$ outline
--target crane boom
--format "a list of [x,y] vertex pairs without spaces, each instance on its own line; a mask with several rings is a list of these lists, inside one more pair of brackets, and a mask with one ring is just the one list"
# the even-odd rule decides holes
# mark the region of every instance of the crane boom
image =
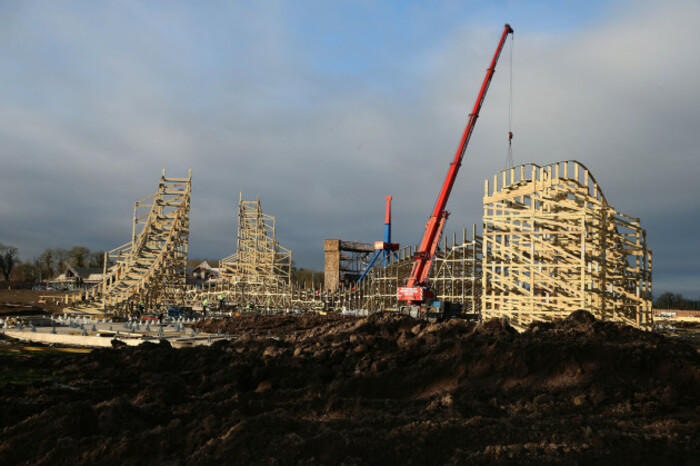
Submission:
[[446,178],[432,213],[425,227],[425,231],[419,248],[414,257],[414,262],[411,273],[408,278],[405,287],[398,288],[398,299],[405,301],[422,301],[424,297],[424,288],[427,284],[431,265],[444,224],[449,214],[445,209],[448,200],[477,119],[495,70],[496,65],[507,37],[513,30],[510,25],[506,24],[491,63],[484,80],[453,160],[450,165]]

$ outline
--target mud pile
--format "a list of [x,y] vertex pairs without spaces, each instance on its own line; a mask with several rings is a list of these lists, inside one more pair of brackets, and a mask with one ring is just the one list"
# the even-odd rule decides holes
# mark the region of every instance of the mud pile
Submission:
[[23,362],[48,375],[40,382],[6,385],[0,393],[0,464],[33,463],[169,464],[274,463],[278,464],[453,463],[543,464],[552,463],[687,464],[700,457],[698,442],[700,383],[700,357],[693,347],[615,324],[595,321],[591,315],[581,311],[564,320],[534,326],[520,335],[502,321],[493,320],[477,325],[455,320],[435,325],[405,317],[382,315],[353,319],[261,316],[202,323],[203,328],[239,334],[239,338],[213,346],[174,350],[166,344],[99,350],[80,356],[47,356]]
[[198,328],[205,332],[213,333],[222,332],[237,337],[245,335],[252,336],[271,336],[288,338],[294,336],[311,337],[319,333],[324,333],[328,331],[338,331],[342,326],[357,321],[359,317],[344,316],[337,314],[322,315],[306,313],[307,314],[287,314],[273,315],[243,314],[230,319],[207,319],[199,321],[194,327]]

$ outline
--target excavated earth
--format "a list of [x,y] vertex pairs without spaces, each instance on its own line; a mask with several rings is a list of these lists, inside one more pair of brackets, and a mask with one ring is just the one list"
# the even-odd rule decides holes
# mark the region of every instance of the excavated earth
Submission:
[[444,464],[698,464],[700,457],[699,429],[700,355],[691,345],[616,324],[596,321],[591,315],[580,310],[564,320],[535,325],[520,335],[499,319],[477,324],[456,320],[435,324],[394,315],[373,315],[367,318],[301,316],[244,316],[201,322],[203,330],[228,332],[235,338],[206,347],[173,350],[166,343],[96,350],[89,354],[1,354],[2,373],[16,375],[0,389],[0,464]]

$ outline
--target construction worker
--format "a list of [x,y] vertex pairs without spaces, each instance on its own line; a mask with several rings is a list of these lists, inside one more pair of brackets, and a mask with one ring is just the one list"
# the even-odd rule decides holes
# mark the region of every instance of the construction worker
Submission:
[[142,314],[143,315],[145,308],[145,301],[142,299],[141,298],[138,305],[139,313],[139,318]]
[[209,301],[208,297],[206,297],[203,302],[202,305],[203,309],[203,313],[206,315],[209,310]]
[[223,293],[220,293],[218,296],[219,306],[219,310],[222,311],[223,311],[224,304],[225,300],[225,297]]

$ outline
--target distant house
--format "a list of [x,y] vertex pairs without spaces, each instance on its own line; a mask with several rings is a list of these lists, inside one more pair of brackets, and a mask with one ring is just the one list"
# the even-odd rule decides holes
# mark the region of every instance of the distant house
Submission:
[[49,284],[62,288],[78,288],[94,286],[102,281],[103,277],[103,268],[90,268],[67,266],[66,271],[55,278],[49,281]]
[[219,268],[212,268],[207,261],[204,261],[195,267],[187,269],[187,284],[194,285],[200,287],[206,287],[215,285],[219,278]]

